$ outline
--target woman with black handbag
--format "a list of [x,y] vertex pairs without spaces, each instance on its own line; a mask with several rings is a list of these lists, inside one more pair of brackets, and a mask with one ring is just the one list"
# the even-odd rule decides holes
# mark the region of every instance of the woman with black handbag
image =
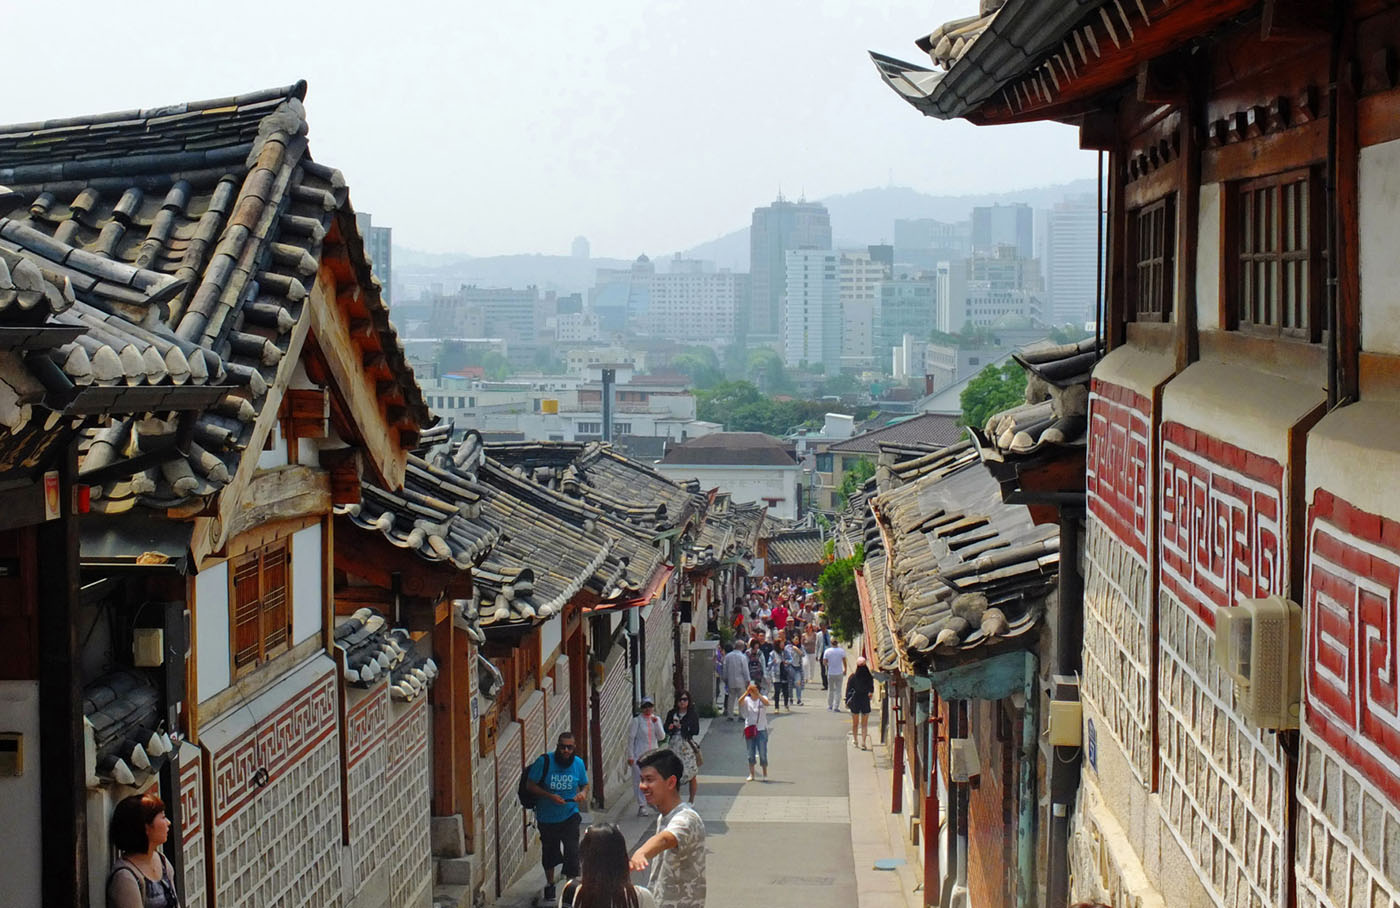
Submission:
[[845,696],[845,703],[851,715],[853,743],[861,749],[869,749],[868,723],[874,689],[874,679],[863,656],[857,659],[857,667],[846,683]]
[[699,734],[699,714],[693,707],[690,692],[684,689],[677,697],[677,706],[668,711],[665,722],[665,727],[670,740],[670,747],[681,759],[685,771],[680,781],[689,785],[689,801],[694,802],[698,784],[698,769],[702,759],[699,746],[694,740]]

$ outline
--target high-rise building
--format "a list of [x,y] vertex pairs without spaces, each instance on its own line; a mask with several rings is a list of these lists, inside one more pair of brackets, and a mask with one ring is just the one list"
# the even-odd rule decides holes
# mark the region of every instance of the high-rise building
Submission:
[[901,344],[906,334],[925,341],[939,322],[939,286],[934,277],[924,272],[915,276],[899,275],[879,284],[879,329],[876,335],[875,350],[878,357],[877,364],[886,371],[892,371],[891,354],[892,348]]
[[890,276],[892,265],[892,246],[872,246],[864,251],[842,251],[840,259],[840,291],[842,311],[841,354],[843,368],[857,370],[871,368],[874,364],[875,339],[878,331],[879,295],[880,283]]
[[648,333],[654,336],[691,342],[732,342],[736,336],[738,316],[747,299],[748,275],[729,271],[707,272],[686,262],[679,270],[674,262],[669,273],[655,274],[651,279],[649,312],[646,322]]
[[906,270],[911,272],[934,270],[940,261],[951,261],[967,257],[971,251],[971,221],[951,223],[929,218],[917,219],[899,219],[894,222],[894,243],[893,262],[895,274]]
[[1093,319],[1097,296],[1098,231],[1099,217],[1097,201],[1093,195],[1088,195],[1064,200],[1046,212],[1044,246],[1048,316],[1057,324],[1073,323],[1082,324]]
[[629,268],[613,269],[597,269],[595,285],[589,292],[590,309],[598,313],[602,330],[611,333],[624,330],[630,320],[644,319],[649,311],[651,283],[656,271],[654,263],[644,253],[636,259]]
[[1000,245],[1013,245],[1022,258],[1031,259],[1034,255],[1034,213],[1032,208],[1024,203],[1015,203],[1008,205],[977,206],[973,208],[971,240],[973,251],[989,250]]
[[571,245],[571,257],[575,259],[582,259],[586,260],[590,258],[590,244],[586,237],[580,235],[574,238]]
[[392,227],[373,227],[371,214],[367,212],[356,212],[356,224],[371,263],[372,272],[381,282],[381,295],[386,302],[391,302],[392,254]]
[[821,203],[789,202],[780,196],[772,205],[754,209],[750,233],[750,309],[746,327],[750,343],[775,338],[780,332],[787,267],[786,252],[796,249],[831,250],[832,240],[829,213]]
[[830,250],[797,250],[788,250],[785,256],[785,291],[781,322],[783,358],[786,365],[835,374],[840,371],[842,317],[839,274],[840,254]]
[[966,327],[988,328],[1008,318],[1020,321],[1042,322],[1045,318],[1037,267],[1034,259],[1021,259],[1012,247],[1002,246],[992,255],[977,254],[966,260],[941,263],[936,273],[936,291],[941,301],[936,327],[942,332],[959,333]]

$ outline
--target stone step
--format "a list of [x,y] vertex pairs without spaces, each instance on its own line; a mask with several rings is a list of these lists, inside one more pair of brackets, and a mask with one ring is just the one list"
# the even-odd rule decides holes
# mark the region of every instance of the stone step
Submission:
[[466,855],[466,845],[463,822],[460,814],[432,817],[430,823],[430,848],[433,856],[443,858],[459,858]]
[[433,890],[432,900],[433,908],[473,908],[473,898],[471,886],[438,884]]
[[438,882],[442,884],[464,886],[472,885],[473,858],[469,856],[462,857],[442,858],[435,859]]

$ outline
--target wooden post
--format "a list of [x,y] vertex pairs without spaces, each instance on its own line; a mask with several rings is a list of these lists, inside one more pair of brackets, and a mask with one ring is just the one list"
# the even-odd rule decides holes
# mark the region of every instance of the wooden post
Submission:
[[459,755],[458,750],[457,717],[465,703],[458,699],[459,682],[464,680],[467,666],[458,665],[453,637],[456,631],[450,618],[434,626],[432,633],[432,647],[433,659],[440,667],[440,677],[430,690],[430,704],[432,715],[434,751],[432,757],[433,782],[432,786],[431,807],[433,816],[449,816],[464,808],[457,801],[456,775]]
[[938,905],[940,896],[939,812],[940,804],[938,796],[937,778],[938,766],[936,756],[940,735],[938,730],[941,720],[938,711],[941,702],[936,694],[931,693],[927,760],[926,786],[922,827],[922,848],[924,868],[924,905],[928,908]]
[[909,688],[901,682],[898,687],[898,698],[896,702],[895,737],[893,751],[891,806],[891,814],[902,813],[902,778],[904,773],[905,759],[904,749],[905,745],[902,718],[905,706],[904,697]]
[[60,517],[38,525],[38,551],[43,553],[38,572],[38,600],[44,605],[38,610],[39,666],[41,785],[41,870],[43,903],[49,906],[85,906],[89,903],[86,798],[86,777],[83,761],[83,721],[77,636],[78,572],[78,536],[73,511],[74,480],[77,474],[76,444],[68,445],[57,465],[60,483]]

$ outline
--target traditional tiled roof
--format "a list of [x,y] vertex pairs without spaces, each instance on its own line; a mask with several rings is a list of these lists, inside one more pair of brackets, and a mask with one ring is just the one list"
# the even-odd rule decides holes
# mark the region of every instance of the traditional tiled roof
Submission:
[[1030,349],[1014,354],[1014,358],[1028,373],[1026,404],[993,415],[974,436],[985,457],[997,459],[1028,455],[1047,445],[1084,445],[1086,438],[1090,373],[1101,353],[1095,339],[1090,338],[1076,344]]
[[794,530],[782,532],[768,539],[768,562],[772,567],[772,573],[781,573],[783,566],[809,566],[819,564],[824,556],[825,539],[821,530]]
[[[92,488],[94,510],[122,510],[137,502],[161,508],[219,491],[244,455],[271,384],[296,366],[288,357],[323,258],[332,258],[360,284],[354,310],[365,314],[361,334],[383,360],[382,375],[402,403],[401,425],[417,427],[431,422],[370,273],[340,172],[312,161],[307,150],[303,82],[284,88],[161,108],[0,127],[0,199],[8,216],[0,218],[0,249],[32,255],[57,287],[70,287],[76,302],[61,318],[90,329],[82,345],[94,371],[156,385],[219,382],[235,387],[193,423],[187,443],[176,445],[177,422],[169,419],[117,420],[97,432],[84,452],[82,470],[89,471],[139,453],[168,448],[170,456],[131,477]],[[100,343],[116,354],[115,359],[95,348]]]
[[407,629],[391,627],[385,617],[374,609],[361,608],[352,615],[338,619],[334,632],[334,642],[345,654],[345,680],[354,687],[368,688],[387,678],[391,697],[407,702],[425,695],[439,671],[434,661],[417,653],[416,645]]
[[694,543],[686,554],[686,568],[691,570],[716,565],[728,559],[749,558],[755,553],[759,531],[767,507],[761,504],[732,502],[729,492],[716,492],[706,511]]
[[666,453],[662,462],[666,464],[690,465],[794,466],[796,462],[789,447],[780,440],[760,432],[719,432],[693,438],[671,448]]
[[837,453],[863,453],[876,454],[884,444],[947,446],[962,440],[964,431],[957,418],[945,415],[923,413],[889,424],[829,445],[825,451]]
[[1058,567],[1058,528],[1034,525],[1025,507],[1003,504],[997,482],[982,466],[976,448],[966,442],[896,467],[891,473],[891,487],[876,497],[873,506],[889,546],[887,576],[890,609],[899,637],[912,658],[927,661],[957,658],[985,646],[1030,633],[1037,626],[1045,597],[1054,585]]
[[101,676],[82,689],[85,734],[92,738],[92,761],[86,765],[88,786],[113,782],[130,786],[151,778],[169,758],[175,746],[162,720],[159,693],[149,679],[140,671],[121,671]]

